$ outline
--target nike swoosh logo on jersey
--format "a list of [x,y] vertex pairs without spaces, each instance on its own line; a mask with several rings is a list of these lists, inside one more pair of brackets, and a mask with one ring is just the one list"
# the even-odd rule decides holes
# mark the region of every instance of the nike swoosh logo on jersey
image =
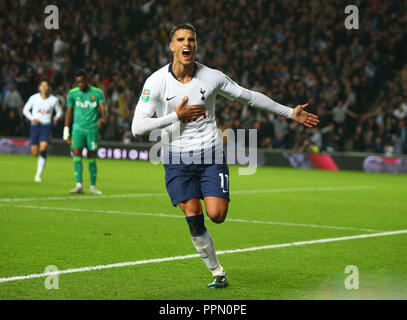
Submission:
[[174,96],[170,98],[166,98],[167,101],[169,101],[176,97],[177,96]]

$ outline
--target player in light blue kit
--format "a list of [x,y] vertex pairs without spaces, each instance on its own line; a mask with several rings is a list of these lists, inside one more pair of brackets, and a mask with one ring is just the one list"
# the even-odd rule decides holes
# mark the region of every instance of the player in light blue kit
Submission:
[[[203,155],[222,146],[222,141],[217,129],[215,114],[215,97],[219,94],[231,100],[237,100],[248,104],[253,107],[259,108],[293,120],[310,128],[319,122],[318,117],[303,110],[308,104],[300,105],[293,109],[277,103],[263,94],[243,88],[218,70],[212,69],[194,61],[197,45],[195,28],[189,24],[183,24],[174,28],[171,33],[170,49],[173,54],[173,61],[151,75],[146,81],[135,111],[132,127],[133,135],[141,135],[159,127],[168,138],[169,162],[164,164],[166,176],[166,187],[173,205],[179,205],[185,214],[193,244],[214,278],[213,282],[208,284],[208,288],[225,288],[228,284],[225,271],[218,261],[211,236],[205,227],[201,199],[203,199],[207,215],[214,223],[222,223],[226,217],[229,201],[229,170],[222,153],[222,158],[220,162],[212,160],[210,164],[205,160],[200,163],[187,163],[183,160],[179,163],[174,159],[184,159],[183,155],[194,154]],[[156,112],[157,118],[152,118]]]
[[[37,165],[37,169],[34,180],[36,182],[41,182],[41,176],[46,164],[47,152],[48,147],[51,134],[51,120],[56,124],[62,117],[62,110],[57,97],[49,94],[50,90],[50,84],[48,80],[41,80],[39,87],[39,92],[31,96],[23,108],[23,113],[31,122],[30,132],[31,144],[31,151],[33,156],[37,156],[39,154]],[[56,111],[56,115],[52,118],[53,112]]]

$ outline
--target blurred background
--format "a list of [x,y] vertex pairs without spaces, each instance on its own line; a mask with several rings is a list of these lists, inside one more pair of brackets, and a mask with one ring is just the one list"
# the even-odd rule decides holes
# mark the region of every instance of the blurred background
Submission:
[[[258,146],[267,149],[289,149],[312,152],[358,151],[390,155],[407,153],[407,2],[395,0],[356,1],[359,11],[359,30],[347,30],[344,26],[346,2],[342,1],[283,1],[213,1],[106,1],[73,0],[52,2],[59,8],[59,30],[46,30],[44,25],[46,1],[0,0],[0,136],[29,137],[29,121],[22,116],[22,109],[29,96],[37,92],[38,83],[43,77],[51,80],[54,95],[58,96],[63,106],[69,89],[75,86],[74,75],[76,69],[83,66],[91,76],[91,84],[104,89],[109,112],[108,123],[101,133],[101,140],[125,143],[148,141],[148,136],[133,138],[130,131],[133,114],[144,82],[149,75],[171,60],[168,34],[173,25],[185,22],[194,23],[198,33],[198,51],[196,60],[210,67],[219,69],[243,86],[266,94],[276,101],[291,107],[308,102],[308,111],[318,114],[321,122],[317,128],[307,129],[295,123],[219,97],[216,105],[218,126],[222,129],[258,128]],[[61,138],[64,124],[62,120],[53,130],[53,137]]]

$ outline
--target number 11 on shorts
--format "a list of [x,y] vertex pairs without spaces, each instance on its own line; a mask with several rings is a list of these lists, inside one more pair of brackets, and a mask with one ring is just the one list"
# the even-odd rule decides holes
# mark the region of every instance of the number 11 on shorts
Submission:
[[[221,181],[221,186],[222,190],[224,193],[228,192],[229,185],[228,174],[219,173],[219,174]],[[225,187],[226,185],[226,189],[225,191]]]

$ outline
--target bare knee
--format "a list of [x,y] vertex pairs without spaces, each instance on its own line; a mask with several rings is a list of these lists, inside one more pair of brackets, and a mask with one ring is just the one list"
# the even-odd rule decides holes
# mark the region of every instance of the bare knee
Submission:
[[33,157],[38,156],[39,152],[39,150],[38,145],[31,145],[31,153]]
[[210,219],[214,222],[219,224],[225,221],[228,209],[228,205],[229,203],[227,199],[223,199],[216,197],[205,197],[205,205],[207,214]]
[[225,221],[227,213],[227,208],[216,208],[218,209],[213,209],[207,210],[207,214],[210,219],[215,223],[219,224]]
[[200,199],[190,199],[186,201],[184,201],[179,203],[179,206],[186,216],[192,216],[202,214],[202,207],[200,201]]

